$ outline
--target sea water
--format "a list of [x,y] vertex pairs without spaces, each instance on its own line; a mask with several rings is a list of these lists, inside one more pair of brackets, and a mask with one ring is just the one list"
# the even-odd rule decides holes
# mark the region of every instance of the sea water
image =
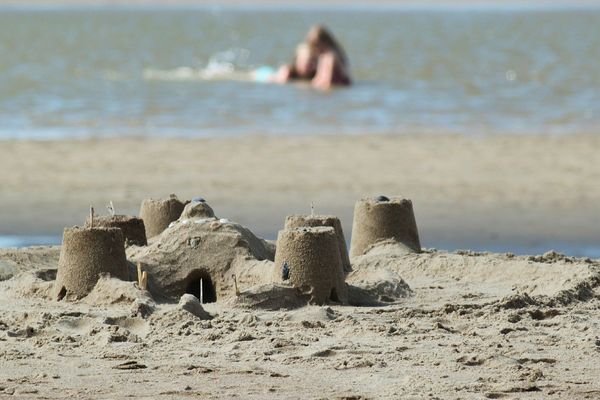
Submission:
[[[600,124],[600,8],[525,8],[513,7],[479,8],[335,7],[94,7],[0,7],[0,138],[33,138],[46,139],[119,136],[190,137],[256,134],[284,135],[378,133],[457,133],[466,135],[595,132]],[[292,59],[294,48],[312,24],[319,22],[328,25],[348,52],[355,86],[322,94],[304,85],[277,85],[254,79],[254,71],[272,70]]]
[[[361,6],[281,7],[138,6],[134,7],[0,6],[0,147],[3,139],[44,139],[135,136],[154,137],[198,137],[257,134],[283,135],[380,133],[387,134],[454,133],[470,135],[597,133],[600,125],[600,7],[472,7],[467,5],[460,7]],[[294,48],[313,23],[324,23],[333,31],[348,53],[354,84],[351,88],[319,93],[306,85],[278,85],[268,83],[268,72],[292,60]],[[523,253],[543,252],[551,248],[574,255],[600,257],[600,249],[555,242],[538,247],[512,244],[490,250]],[[2,236],[0,247],[60,243],[60,237]]]

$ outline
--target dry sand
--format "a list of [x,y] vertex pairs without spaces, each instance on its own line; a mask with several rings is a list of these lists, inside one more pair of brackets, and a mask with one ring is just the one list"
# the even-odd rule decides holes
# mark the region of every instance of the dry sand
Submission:
[[[185,398],[324,398],[331,399],[386,398],[594,398],[600,394],[596,359],[600,351],[600,263],[589,259],[574,259],[551,253],[540,256],[520,257],[509,254],[451,253],[432,251],[408,254],[404,246],[385,240],[352,260],[352,271],[346,277],[349,305],[334,303],[321,307],[306,305],[310,297],[300,289],[272,283],[275,249],[246,228],[232,221],[187,213],[144,247],[132,246],[125,251],[130,262],[140,261],[149,275],[149,291],[140,290],[136,283],[105,276],[100,278],[87,296],[56,301],[59,247],[46,247],[0,250],[0,397],[39,398]],[[197,292],[200,278],[213,284],[203,291],[218,301],[202,307],[193,296],[181,294]],[[333,229],[331,249],[340,259]]]
[[42,142],[30,141],[0,141],[0,234],[61,234],[64,226],[81,225],[92,203],[100,213],[111,199],[118,214],[138,214],[141,200],[149,197],[160,198],[174,192],[184,200],[200,194],[219,210],[219,216],[232,219],[249,227],[260,236],[274,239],[289,213],[310,213],[310,203],[315,202],[317,213],[338,215],[349,241],[354,202],[361,197],[383,194],[403,196],[412,200],[423,247],[458,248],[490,248],[505,243],[505,248],[535,246],[540,243],[567,242],[582,246],[597,246],[600,235],[600,164],[598,135],[469,137],[444,135],[416,136],[369,136],[319,136],[284,138],[261,136],[238,138],[181,140],[122,139]]
[[[598,357],[600,352],[600,263],[589,260],[573,259],[554,254],[531,258],[496,254],[426,252],[422,254],[397,254],[392,247],[382,246],[354,260],[355,271],[347,278],[351,283],[387,295],[398,295],[382,307],[309,306],[288,310],[271,311],[223,300],[204,307],[215,318],[197,317],[181,309],[176,303],[156,303],[133,283],[102,278],[88,297],[76,302],[59,302],[46,298],[52,287],[59,250],[51,247],[0,251],[0,398],[126,398],[179,399],[183,398],[398,399],[596,399],[600,397]],[[251,298],[252,289],[242,286],[242,297]]]

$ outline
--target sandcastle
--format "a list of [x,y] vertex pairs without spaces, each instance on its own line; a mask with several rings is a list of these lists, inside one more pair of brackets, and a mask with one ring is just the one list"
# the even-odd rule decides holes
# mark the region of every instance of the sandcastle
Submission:
[[390,198],[380,196],[376,198],[368,198],[359,200],[355,206],[351,245],[350,256],[355,257],[363,254],[376,244],[385,241],[389,241],[403,245],[408,252],[421,252],[421,247],[416,223],[411,201],[397,197]]
[[270,281],[270,269],[274,254],[273,245],[257,237],[250,231],[237,223],[224,219],[215,219],[213,210],[204,200],[192,199],[177,221],[173,221],[159,238],[145,247],[131,247],[127,249],[128,258],[134,262],[141,263],[143,270],[148,272],[149,290],[156,296],[171,299],[176,299],[187,293],[195,296],[204,303],[214,302],[220,299],[235,295],[238,291],[235,285],[250,286],[265,275],[265,281]]
[[290,228],[279,231],[275,256],[275,264],[273,272],[273,281],[278,282],[288,282],[302,291],[310,294],[312,303],[321,305],[330,300],[347,303],[347,288],[345,283],[340,254],[338,240],[335,229],[331,227],[302,227],[300,228]]
[[145,226],[146,237],[149,239],[160,234],[168,227],[170,223],[178,219],[182,213],[187,203],[183,203],[172,193],[169,198],[156,200],[154,199],[144,199],[141,205],[140,214]]
[[79,227],[65,228],[58,266],[55,293],[58,299],[62,299],[67,294],[71,294],[77,297],[84,297],[92,290],[101,275],[106,274],[127,281],[129,277],[129,271],[125,253],[124,238],[121,229],[112,227],[94,227],[81,228]]
[[344,272],[351,272],[351,266],[345,238],[340,220],[336,216],[313,215],[291,215],[286,217],[285,225],[285,229],[303,227],[309,227],[328,226],[334,228],[337,238],[339,251]]
[[[132,245],[143,246],[147,245],[147,240],[144,222],[141,218],[133,216],[121,215],[110,215],[108,216],[104,216],[94,217],[94,226],[99,227],[112,227],[121,229],[125,242],[127,246]],[[90,218],[88,218],[85,223],[85,227],[90,227]]]

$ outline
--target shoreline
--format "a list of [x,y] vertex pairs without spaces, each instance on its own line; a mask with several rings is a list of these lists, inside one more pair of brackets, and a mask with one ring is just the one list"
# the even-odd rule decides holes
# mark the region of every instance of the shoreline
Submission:
[[205,197],[217,214],[247,226],[259,236],[273,238],[288,214],[310,212],[310,203],[314,201],[317,213],[334,214],[340,218],[349,241],[354,202],[362,197],[382,194],[403,196],[412,199],[423,246],[428,248],[443,245],[449,248],[504,249],[517,244],[534,249],[558,243],[571,243],[583,248],[596,248],[600,230],[597,216],[600,197],[600,186],[593,184],[600,178],[600,164],[594,150],[600,147],[600,137],[591,135],[472,137],[453,135],[380,135],[297,137],[252,136],[233,138],[194,139],[132,139],[33,141],[4,141],[0,153],[0,169],[11,172],[0,176],[4,196],[0,199],[0,235],[46,235],[61,237],[63,227],[82,224],[91,203],[101,215],[111,199],[120,213],[137,215],[142,198],[163,197],[175,192],[180,198]]

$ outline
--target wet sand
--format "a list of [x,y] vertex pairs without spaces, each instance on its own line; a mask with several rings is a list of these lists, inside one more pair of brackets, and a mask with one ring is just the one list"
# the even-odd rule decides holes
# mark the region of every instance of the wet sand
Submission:
[[591,135],[471,137],[446,135],[412,136],[361,136],[253,137],[190,140],[132,139],[41,141],[0,141],[0,235],[61,235],[63,227],[82,224],[92,203],[100,213],[106,213],[105,206],[112,199],[118,213],[138,214],[141,200],[148,197],[163,197],[175,192],[181,199],[201,195],[219,210],[219,216],[238,221],[263,237],[274,238],[288,214],[309,212],[313,201],[317,212],[337,214],[349,235],[355,200],[365,196],[384,194],[405,196],[413,201],[423,246],[444,248],[531,249],[543,251],[559,243],[582,247],[597,247],[600,236],[600,159],[597,154],[600,137]]

